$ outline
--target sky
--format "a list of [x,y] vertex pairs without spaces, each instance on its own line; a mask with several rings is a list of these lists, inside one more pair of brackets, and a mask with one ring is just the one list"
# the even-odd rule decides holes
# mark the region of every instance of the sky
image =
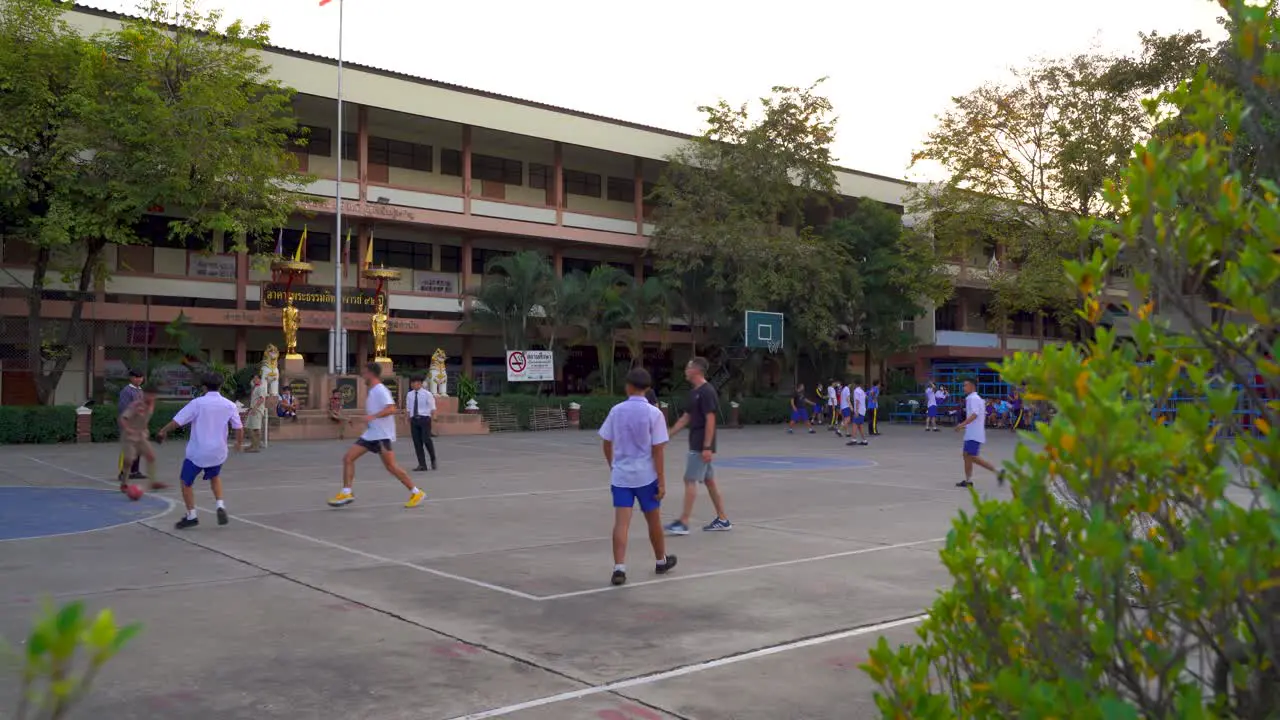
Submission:
[[[1217,40],[1222,34],[1216,20],[1222,10],[1213,0],[908,0],[892,3],[863,0],[790,0],[786,3],[662,0],[607,2],[600,0],[489,0],[483,3],[424,0],[344,0],[344,60],[682,132],[697,133],[703,128],[697,106],[725,99],[735,104],[759,98],[776,85],[807,85],[821,77],[839,118],[834,151],[839,165],[896,178],[937,179],[935,168],[909,170],[910,157],[952,99],[1035,58],[1068,55],[1096,48],[1113,53],[1136,50],[1139,32],[1201,30]],[[270,22],[272,44],[336,58],[338,46],[338,0],[320,8],[318,0],[197,0],[202,10],[223,9],[227,17]],[[82,4],[118,11],[135,10],[138,0],[81,0]]]

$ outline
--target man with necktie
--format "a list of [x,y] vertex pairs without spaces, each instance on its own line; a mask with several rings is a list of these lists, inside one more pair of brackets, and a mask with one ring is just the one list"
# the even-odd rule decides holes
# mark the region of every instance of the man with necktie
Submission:
[[432,470],[438,469],[435,449],[432,437],[432,419],[436,406],[435,399],[431,392],[423,388],[424,377],[417,375],[411,378],[411,389],[405,401],[405,406],[409,415],[409,421],[413,444],[419,464],[414,470],[419,472],[428,470],[424,449],[430,457]]

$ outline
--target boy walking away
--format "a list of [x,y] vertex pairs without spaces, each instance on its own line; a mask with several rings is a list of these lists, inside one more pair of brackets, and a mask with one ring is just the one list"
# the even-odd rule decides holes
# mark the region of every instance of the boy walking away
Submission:
[[158,441],[163,442],[168,433],[179,427],[190,425],[190,431],[180,475],[182,495],[187,513],[174,526],[181,531],[198,525],[193,486],[197,476],[201,474],[209,483],[216,502],[216,517],[219,525],[227,525],[228,518],[223,499],[220,471],[228,456],[227,437],[228,426],[236,430],[236,452],[243,450],[243,427],[236,405],[219,393],[224,379],[216,375],[208,375],[204,381],[206,391],[202,396],[187,403],[157,435]]
[[926,410],[925,430],[937,432],[939,429],[937,424],[938,410],[938,397],[934,383],[929,383],[925,389]]
[[[131,474],[129,468],[136,467],[141,458],[147,463],[147,476],[155,479],[155,455],[149,440],[149,422],[154,412],[156,395],[154,387],[148,386],[142,390],[141,397],[132,403],[118,418],[122,447],[120,469],[118,478],[121,492],[126,492]],[[152,490],[164,489],[168,485],[153,479],[150,485]]]
[[664,450],[669,438],[664,415],[645,397],[652,381],[649,373],[642,368],[634,368],[626,375],[626,400],[613,407],[599,430],[605,459],[611,470],[611,483],[615,520],[612,537],[614,564],[611,583],[616,586],[626,583],[626,550],[634,505],[638,503],[645,518],[655,558],[655,572],[660,575],[669,572],[677,563],[676,555],[666,555],[660,508],[665,492]]
[[355,499],[352,491],[355,461],[368,452],[379,456],[386,470],[400,481],[410,492],[410,497],[404,507],[411,508],[419,506],[425,498],[425,492],[417,488],[406,472],[397,464],[392,446],[396,436],[394,416],[397,410],[389,389],[380,381],[381,367],[378,363],[368,363],[362,375],[368,385],[365,407],[367,428],[343,457],[343,489],[327,502],[331,507],[341,507],[351,504]]
[[[800,423],[802,428],[808,426],[810,420],[807,405],[810,402],[806,396],[805,391],[805,386],[801,383],[797,384],[791,399],[791,416],[787,430],[788,434],[792,434],[797,423]],[[811,434],[816,431],[810,426],[807,431]]]
[[850,435],[851,440],[846,445],[865,445],[869,444],[864,428],[867,410],[867,394],[861,385],[861,381],[857,380],[855,384],[855,388],[853,392],[852,428],[856,430],[859,438],[854,439],[851,431]]
[[434,395],[423,387],[424,378],[418,374],[411,379],[411,389],[405,401],[409,418],[413,446],[418,462],[415,472],[428,471],[426,460],[428,454],[431,462],[430,470],[438,469],[437,459],[432,436],[432,417],[436,409],[436,403]]
[[724,511],[723,501],[716,482],[712,463],[716,447],[716,414],[718,410],[718,396],[714,387],[705,380],[709,364],[705,358],[695,356],[685,367],[685,376],[692,386],[685,412],[668,433],[673,436],[685,427],[689,427],[689,448],[684,476],[685,490],[682,516],[667,526],[666,531],[675,535],[688,535],[689,523],[696,498],[698,482],[705,485],[717,514],[716,519],[703,527],[703,531],[728,531],[733,527]]
[[878,412],[879,400],[881,389],[879,380],[875,380],[868,394],[867,401],[869,432],[870,435],[875,436],[880,435],[878,420]]
[[999,476],[999,471],[992,465],[980,457],[981,446],[985,441],[985,405],[981,397],[977,394],[975,381],[966,380],[964,384],[965,396],[965,419],[956,426],[956,432],[964,430],[964,439],[963,454],[965,479],[957,484],[957,487],[967,488],[974,486],[971,479],[973,467],[976,464]]
[[[135,403],[143,397],[142,387],[144,376],[142,372],[135,369],[129,371],[129,380],[127,385],[121,389],[118,399],[118,419]],[[126,464],[123,451],[119,459],[118,476],[127,473],[127,479],[137,480],[148,479],[140,471],[140,458],[136,457],[131,464]]]

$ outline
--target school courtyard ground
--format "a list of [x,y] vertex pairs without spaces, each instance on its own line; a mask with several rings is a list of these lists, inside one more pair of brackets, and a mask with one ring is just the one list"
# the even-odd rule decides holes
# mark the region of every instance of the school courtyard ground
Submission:
[[[439,439],[440,471],[416,475],[430,500],[414,511],[402,508],[406,493],[368,456],[358,468],[355,505],[337,511],[324,505],[339,485],[342,442],[277,442],[261,454],[233,456],[223,470],[231,524],[216,526],[207,488],[199,487],[200,527],[176,532],[178,493],[170,489],[131,503],[107,482],[117,462],[115,445],[0,446],[0,637],[17,650],[42,601],[82,598],[93,608],[112,607],[122,621],[143,623],[143,632],[104,672],[77,718],[443,720],[500,717],[528,720],[763,720],[876,717],[871,684],[858,667],[879,637],[908,642],[946,576],[937,555],[953,516],[972,502],[960,488],[960,438],[948,428],[927,434],[918,426],[886,426],[870,447],[847,447],[830,433],[788,435],[778,427],[722,430],[718,469],[734,531],[670,538],[668,547],[680,560],[672,575],[656,577],[639,516],[632,529],[628,586],[609,586],[611,513],[607,474],[594,431],[563,431]],[[668,456],[668,520],[677,514],[685,437],[678,437]],[[18,671],[8,652],[0,655],[0,714],[15,706]],[[990,431],[986,454],[997,462],[1010,456],[1016,441],[1007,432]],[[174,482],[184,445],[175,441],[160,448],[162,476]],[[1002,496],[992,476],[975,476],[982,494]],[[704,491],[694,515],[698,527],[713,515]],[[405,438],[396,445],[402,462],[413,466],[411,446]]]

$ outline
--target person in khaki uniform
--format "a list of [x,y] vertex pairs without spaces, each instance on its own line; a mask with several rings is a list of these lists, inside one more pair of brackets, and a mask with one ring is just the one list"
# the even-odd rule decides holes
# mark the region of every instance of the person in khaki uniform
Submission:
[[261,448],[262,430],[266,420],[266,408],[267,390],[260,375],[255,375],[253,379],[253,389],[251,393],[248,412],[245,419],[245,426],[250,432],[250,446],[245,452],[260,452]]
[[[122,451],[119,478],[121,492],[127,491],[128,480],[132,478],[130,470],[140,459],[146,461],[148,477],[154,478],[155,453],[149,441],[149,423],[155,409],[156,392],[154,387],[148,386],[141,389],[137,397],[120,415],[118,419]],[[150,487],[154,490],[162,489],[168,486],[164,483],[153,480]]]

